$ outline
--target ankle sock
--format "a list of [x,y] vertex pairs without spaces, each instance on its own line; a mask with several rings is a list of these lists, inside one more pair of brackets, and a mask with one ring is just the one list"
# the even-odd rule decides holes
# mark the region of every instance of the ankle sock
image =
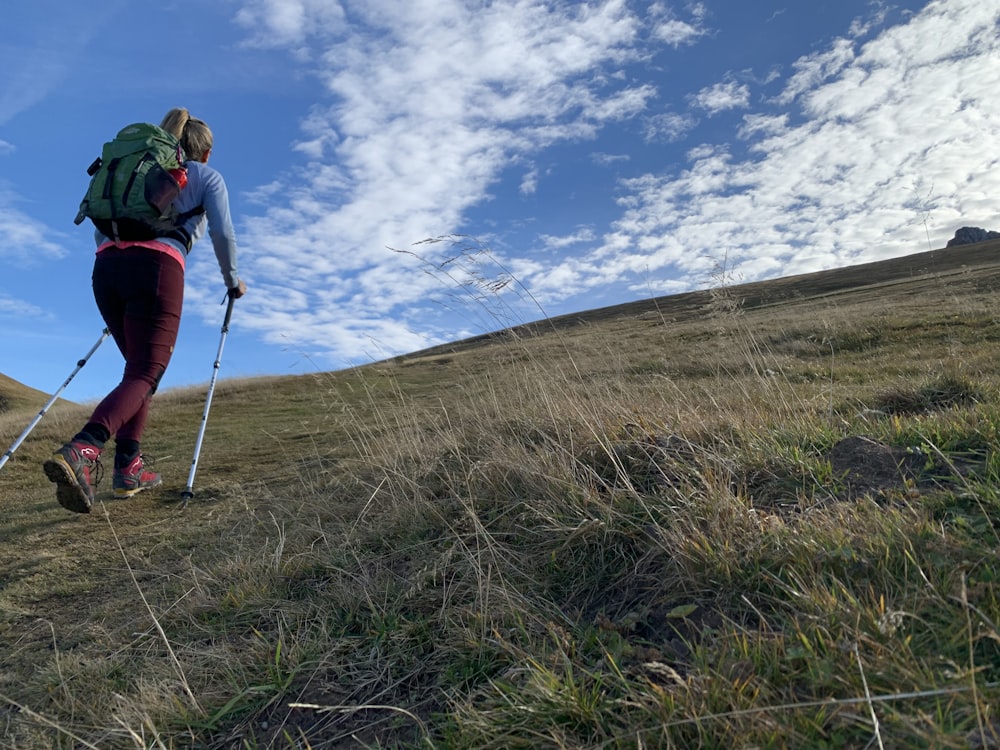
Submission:
[[126,468],[140,453],[140,442],[130,439],[116,439],[115,468]]
[[73,441],[81,441],[102,449],[110,436],[109,431],[102,425],[95,423],[88,423],[81,431],[74,436]]

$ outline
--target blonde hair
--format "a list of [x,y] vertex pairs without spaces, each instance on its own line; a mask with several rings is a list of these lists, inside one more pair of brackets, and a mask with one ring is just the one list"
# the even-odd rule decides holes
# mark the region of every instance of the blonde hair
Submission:
[[205,122],[191,116],[186,108],[173,108],[163,118],[160,127],[175,136],[180,142],[188,159],[201,161],[205,154],[213,147],[213,133]]

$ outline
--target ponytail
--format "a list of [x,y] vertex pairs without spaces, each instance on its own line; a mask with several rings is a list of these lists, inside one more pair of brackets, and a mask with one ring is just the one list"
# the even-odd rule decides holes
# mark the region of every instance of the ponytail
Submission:
[[163,118],[160,127],[175,136],[180,142],[188,159],[200,161],[203,157],[213,147],[213,134],[205,122],[197,118],[192,117],[186,108],[173,108]]
[[161,128],[169,133],[179,140],[183,138],[185,128],[191,116],[186,108],[172,108],[164,117],[160,125]]

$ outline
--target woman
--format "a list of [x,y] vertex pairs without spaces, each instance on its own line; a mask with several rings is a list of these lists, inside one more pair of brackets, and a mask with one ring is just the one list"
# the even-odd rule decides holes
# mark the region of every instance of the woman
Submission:
[[169,362],[176,341],[182,308],[185,260],[191,245],[205,233],[206,224],[229,295],[240,299],[247,290],[236,271],[236,244],[225,183],[220,173],[207,165],[214,141],[209,126],[180,107],[168,112],[160,126],[178,138],[187,156],[187,184],[173,203],[181,216],[188,216],[179,231],[152,241],[115,242],[96,231],[97,251],[93,274],[93,289],[98,309],[126,361],[122,382],[101,401],[84,427],[43,465],[47,477],[56,484],[57,501],[71,512],[88,513],[94,501],[92,482],[104,445],[113,435],[115,439],[113,490],[117,497],[128,497],[161,483],[160,475],[147,469],[139,447],[152,398]]

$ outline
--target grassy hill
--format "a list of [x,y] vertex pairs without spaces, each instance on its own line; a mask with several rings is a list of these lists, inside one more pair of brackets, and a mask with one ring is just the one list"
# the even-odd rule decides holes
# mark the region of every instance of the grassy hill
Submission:
[[35,415],[46,404],[50,396],[20,383],[0,373],[0,414],[25,408],[34,409]]
[[[650,300],[541,321],[343,372],[218,383],[191,504],[180,506],[205,394],[192,388],[158,395],[146,442],[166,485],[125,502],[112,499],[106,478],[93,513],[78,517],[59,508],[39,465],[88,416],[81,406],[58,403],[0,474],[0,748],[445,748],[1000,747],[1000,314],[1000,241],[832,271]],[[22,409],[0,414],[0,440],[12,441],[34,413]]]

